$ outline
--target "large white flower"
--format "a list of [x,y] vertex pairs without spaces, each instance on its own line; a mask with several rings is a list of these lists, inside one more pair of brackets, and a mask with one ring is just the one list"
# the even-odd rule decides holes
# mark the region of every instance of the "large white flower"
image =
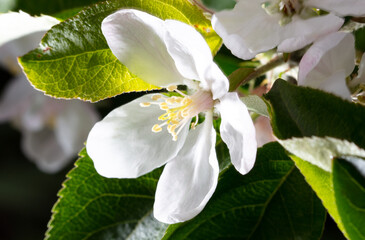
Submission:
[[49,173],[55,172],[63,168],[78,152],[81,149],[89,131],[96,121],[98,121],[98,115],[91,105],[75,100],[70,101],[53,99],[34,89],[29,83],[17,62],[17,57],[26,53],[37,46],[46,31],[59,22],[58,20],[48,16],[34,18],[23,12],[17,13],[0,14],[0,31],[8,33],[0,35],[0,65],[9,70],[15,75],[15,78],[10,80],[10,84],[6,88],[0,99],[0,122],[11,121],[22,133],[22,148],[26,156],[31,160],[42,170]]
[[301,60],[299,67],[299,71],[298,84],[316,88],[333,93],[347,100],[351,100],[351,94],[346,84],[346,78],[353,72],[355,65],[355,41],[353,35],[349,33],[339,32],[335,32],[324,37],[315,42],[307,51]]
[[[365,1],[361,0],[348,0],[344,1],[322,0],[238,0],[234,8],[235,9],[222,11],[213,15],[212,22],[213,28],[222,38],[225,45],[231,50],[233,54],[243,59],[250,59],[260,52],[264,52],[277,47],[279,52],[291,52],[300,49],[325,35],[338,30],[342,25],[344,20],[333,13],[340,15],[338,16],[352,15],[357,16],[365,14]],[[312,8],[322,8],[330,12],[330,14],[318,16]]]
[[[217,185],[219,170],[215,149],[216,134],[213,125],[213,112],[214,108],[220,112],[222,119],[220,129],[221,137],[228,146],[233,164],[240,173],[245,174],[253,167],[256,154],[256,144],[254,126],[245,105],[240,101],[236,93],[228,93],[229,84],[227,79],[212,59],[210,50],[203,37],[189,25],[173,20],[163,20],[137,10],[121,10],[105,18],[102,24],[102,31],[114,55],[135,74],[149,83],[175,92],[174,96],[168,97],[163,94],[148,94],[114,110],[101,121],[94,126],[87,140],[87,152],[93,160],[96,169],[102,176],[120,178],[135,178],[166,164],[157,187],[154,209],[154,216],[162,222],[171,223],[185,221],[194,217],[202,210],[212,195]],[[188,85],[187,94],[176,89],[175,85]],[[200,112],[206,115],[203,123],[197,124]],[[195,116],[196,122],[190,123]]]

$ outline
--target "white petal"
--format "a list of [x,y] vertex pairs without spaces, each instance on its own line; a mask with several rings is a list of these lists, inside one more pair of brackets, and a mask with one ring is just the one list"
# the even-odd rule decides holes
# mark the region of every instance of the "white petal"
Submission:
[[24,36],[30,34],[37,32],[45,32],[49,30],[52,26],[59,23],[59,21],[52,17],[44,15],[40,17],[33,17],[23,12],[12,12],[8,13],[0,14],[0,32],[2,33],[0,36],[0,46],[5,43]]
[[269,16],[261,6],[264,0],[251,0],[249,1],[239,1],[235,6],[233,10],[226,10],[214,14],[212,20],[212,25],[214,29],[222,38],[225,45],[231,50],[234,55],[243,59],[251,59],[257,54],[271,49],[278,45],[281,39],[281,28],[279,24],[279,16]]
[[166,29],[165,42],[168,51],[171,56],[175,62],[176,66],[179,71],[181,75],[188,79],[192,79],[199,80],[204,76],[205,71],[208,67],[213,61],[212,55],[210,50],[206,42],[199,32],[198,32],[191,26],[181,22],[173,20],[166,20],[165,25]]
[[105,18],[102,23],[102,31],[113,54],[134,74],[143,80],[151,84],[164,87],[174,84],[178,85],[183,83],[183,78],[178,71],[173,60],[169,54],[163,39],[166,33],[164,22],[158,18],[141,11],[128,9],[129,10],[121,10],[114,13]]
[[320,39],[313,44],[307,51],[300,62],[299,69],[299,74],[298,81],[299,85],[309,86],[331,92],[344,98],[350,100],[350,93],[346,85],[345,78],[351,74],[355,66],[354,61],[355,57],[354,38],[350,33],[336,32]]
[[209,90],[212,92],[213,98],[214,100],[219,98],[226,94],[228,92],[229,88],[229,82],[227,78],[223,73],[219,67],[213,62],[206,70],[204,77],[201,81],[201,85],[200,86],[204,89]]
[[215,148],[215,142],[216,136],[212,123],[212,115],[207,114],[204,124],[197,126],[196,130],[191,130],[186,140],[185,144],[179,153],[174,159],[167,163],[158,183],[156,193],[156,197],[154,207],[154,217],[160,221],[171,224],[188,220],[196,216],[205,206],[212,195],[217,185],[219,170],[218,162],[216,157]]
[[281,18],[281,14],[268,15],[261,5],[265,0],[253,0],[249,1],[239,1],[233,10],[227,10],[213,14],[212,23],[214,29],[222,38],[225,45],[231,50],[233,54],[243,59],[249,59],[253,57],[257,54],[274,48],[278,45],[278,51],[287,52],[291,52],[302,48],[310,43],[319,37],[339,29],[343,23],[343,19],[330,14],[323,16],[306,19],[302,19],[297,16],[293,16],[292,22],[280,27],[279,22]]
[[363,0],[311,0],[307,0],[305,4],[308,6],[319,8],[326,11],[333,12],[341,16],[364,16],[365,14],[365,1]]
[[89,132],[94,125],[99,119],[98,113],[94,109],[92,105],[88,103],[82,102],[78,100],[73,100],[69,101],[65,100],[57,100],[64,102],[64,107],[61,111],[57,113],[56,118],[55,127],[55,131],[57,139],[60,144],[65,152],[71,154],[75,154],[79,152],[83,146],[87,138]]
[[141,107],[140,103],[151,101],[151,95],[146,95],[127,104],[115,109],[93,127],[89,134],[86,146],[88,154],[94,162],[95,167],[98,173],[106,177],[125,178],[135,178],[144,174],[164,164],[176,156],[184,143],[188,130],[188,123],[180,133],[176,142],[172,141],[172,137],[165,128],[160,132],[154,134],[151,130],[154,124],[160,124],[157,118],[165,112],[159,109],[158,105],[152,105],[149,107]]
[[212,91],[214,100],[224,95],[229,90],[229,83],[227,78],[213,61],[211,52],[204,38],[191,26],[181,22],[172,20],[167,20],[165,23],[167,30],[166,38],[165,39],[168,51],[174,60],[179,71],[185,78],[193,80],[198,80],[201,82],[199,86],[208,91]]
[[24,130],[22,138],[22,147],[23,151],[27,157],[31,160],[43,171],[48,173],[52,173],[56,172],[60,170],[69,163],[73,156],[63,151],[63,150],[56,138],[53,129],[45,128],[39,131],[32,131]]
[[237,93],[227,93],[224,97],[220,99],[220,103],[217,108],[221,115],[220,133],[223,141],[226,143],[230,153],[232,163],[241,174],[246,174],[251,170],[254,165],[256,157],[257,145],[254,125],[246,107],[240,100]]
[[31,87],[23,73],[15,78],[11,80],[11,81],[2,94],[0,102],[0,122],[7,121],[17,118],[27,109],[30,103],[30,99],[31,99],[35,90]]
[[332,32],[336,32],[343,24],[344,20],[332,14],[327,14],[327,15],[310,18],[305,20],[294,16],[292,22],[286,25],[282,30],[282,42],[279,44],[278,49],[279,52],[290,52],[295,51],[302,48],[311,43],[317,39],[328,34]]

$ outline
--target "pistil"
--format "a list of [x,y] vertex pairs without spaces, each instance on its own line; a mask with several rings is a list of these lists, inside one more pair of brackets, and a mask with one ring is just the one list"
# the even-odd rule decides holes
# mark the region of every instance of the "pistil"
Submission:
[[179,94],[178,96],[167,97],[161,94],[156,94],[151,97],[152,102],[145,102],[140,104],[141,107],[148,107],[155,104],[158,104],[161,110],[166,112],[158,117],[158,120],[164,122],[161,124],[156,124],[152,127],[152,131],[155,133],[161,132],[163,126],[167,125],[166,129],[172,136],[173,141],[176,141],[179,134],[185,125],[190,123],[195,116],[195,121],[191,125],[191,129],[195,129],[195,127],[198,123],[199,117],[199,113],[212,109],[214,105],[214,101],[210,92],[198,90],[195,94],[189,96],[177,89],[177,86],[168,86],[167,90],[175,92]]

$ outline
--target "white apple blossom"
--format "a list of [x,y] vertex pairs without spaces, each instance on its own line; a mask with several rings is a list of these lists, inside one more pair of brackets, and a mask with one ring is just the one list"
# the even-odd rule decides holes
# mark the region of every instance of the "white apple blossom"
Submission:
[[301,60],[299,67],[299,71],[298,84],[324,90],[335,94],[347,100],[351,100],[351,94],[346,84],[346,78],[353,72],[355,65],[355,48],[353,35],[349,33],[339,32],[335,32],[324,37],[316,41],[307,51]]
[[[214,29],[222,38],[225,45],[231,50],[234,55],[243,59],[251,59],[257,54],[277,47],[279,52],[291,52],[302,48],[319,38],[337,30],[343,25],[344,21],[340,16],[352,15],[356,16],[365,15],[365,1],[361,0],[348,0],[344,1],[322,0],[238,0],[236,6],[231,10],[226,10],[213,14],[212,23]],[[318,15],[313,8],[322,8],[330,12],[324,15]]]
[[[240,101],[236,93],[228,93],[229,82],[213,60],[210,50],[203,37],[192,26],[173,20],[163,20],[137,10],[125,9],[108,16],[102,23],[102,31],[114,55],[136,75],[150,84],[167,88],[174,95],[169,97],[163,94],[148,94],[118,108],[110,113],[92,129],[87,140],[87,152],[92,159],[98,173],[106,177],[121,178],[136,178],[166,164],[157,186],[154,208],[154,216],[160,221],[167,223],[174,223],[189,220],[198,214],[204,207],[212,195],[217,185],[219,170],[215,149],[216,134],[213,125],[213,109],[219,111],[222,119],[220,129],[221,136],[229,149],[232,163],[240,173],[245,174],[253,167],[256,154],[255,130],[246,106]],[[187,85],[188,89],[187,93],[178,90],[176,85]],[[204,123],[198,124],[199,114],[205,114]],[[190,123],[195,116],[196,122]]]
[[21,145],[24,153],[31,160],[44,172],[53,173],[63,168],[81,149],[89,131],[94,124],[99,119],[98,115],[91,105],[75,100],[70,101],[53,99],[34,89],[29,83],[17,62],[17,57],[26,53],[37,46],[46,31],[59,22],[58,20],[48,16],[37,17],[33,17],[23,12],[17,13],[14,12],[0,15],[0,31],[9,33],[0,36],[0,65],[12,72],[15,76],[6,87],[0,99],[0,123],[11,121],[22,133],[22,141]]

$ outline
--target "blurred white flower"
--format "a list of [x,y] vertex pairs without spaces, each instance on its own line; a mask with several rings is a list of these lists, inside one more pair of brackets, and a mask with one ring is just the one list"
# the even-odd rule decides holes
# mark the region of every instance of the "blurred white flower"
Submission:
[[[222,38],[225,45],[231,50],[234,55],[243,59],[252,59],[257,53],[265,52],[276,47],[279,52],[291,52],[302,48],[319,38],[337,30],[341,27],[344,21],[340,16],[352,15],[357,16],[365,14],[365,1],[361,0],[348,0],[344,1],[334,0],[250,0],[238,0],[233,10],[226,10],[213,14],[212,23],[214,29]],[[331,13],[324,15],[318,15],[314,8],[323,8]]]
[[63,168],[81,149],[89,131],[95,122],[99,119],[98,115],[90,104],[81,102],[77,100],[68,101],[66,100],[57,100],[46,96],[42,93],[32,88],[17,62],[17,57],[20,56],[37,47],[42,37],[48,29],[59,22],[58,20],[48,16],[36,17],[32,17],[23,12],[17,13],[13,12],[0,15],[0,31],[9,33],[0,35],[0,65],[13,73],[15,77],[5,89],[0,99],[0,122],[11,121],[22,133],[22,147],[24,154],[38,166],[43,172],[53,173]]
[[272,128],[270,123],[270,119],[267,117],[263,116],[259,116],[255,121],[254,124],[256,132],[256,136],[257,146],[260,147],[261,147],[267,143],[276,141],[276,139],[274,136]]
[[339,32],[335,32],[324,37],[316,41],[307,51],[301,60],[299,67],[299,71],[298,84],[315,88],[321,89],[325,91],[333,93],[347,100],[351,100],[351,94],[346,83],[346,79],[353,71],[355,67],[355,42],[353,35],[349,33]]
[[[167,88],[173,96],[169,97],[163,94],[148,94],[114,110],[92,128],[87,141],[87,152],[94,162],[96,170],[103,176],[121,178],[135,178],[166,164],[157,186],[154,208],[154,216],[160,221],[167,223],[174,223],[189,220],[198,214],[204,207],[212,195],[217,185],[219,170],[215,149],[216,134],[213,125],[213,109],[219,110],[222,118],[220,129],[221,137],[228,146],[233,164],[240,173],[245,174],[253,167],[256,155],[256,144],[254,127],[246,107],[239,99],[236,93],[228,93],[229,81],[214,62],[210,50],[203,37],[189,25],[173,20],[164,21],[146,13],[135,10],[121,10],[105,18],[102,24],[102,31],[114,55],[136,75],[150,84]],[[175,85],[187,85],[188,93],[179,91]],[[205,114],[204,123],[198,124],[199,114]],[[197,120],[190,124],[194,116]]]

